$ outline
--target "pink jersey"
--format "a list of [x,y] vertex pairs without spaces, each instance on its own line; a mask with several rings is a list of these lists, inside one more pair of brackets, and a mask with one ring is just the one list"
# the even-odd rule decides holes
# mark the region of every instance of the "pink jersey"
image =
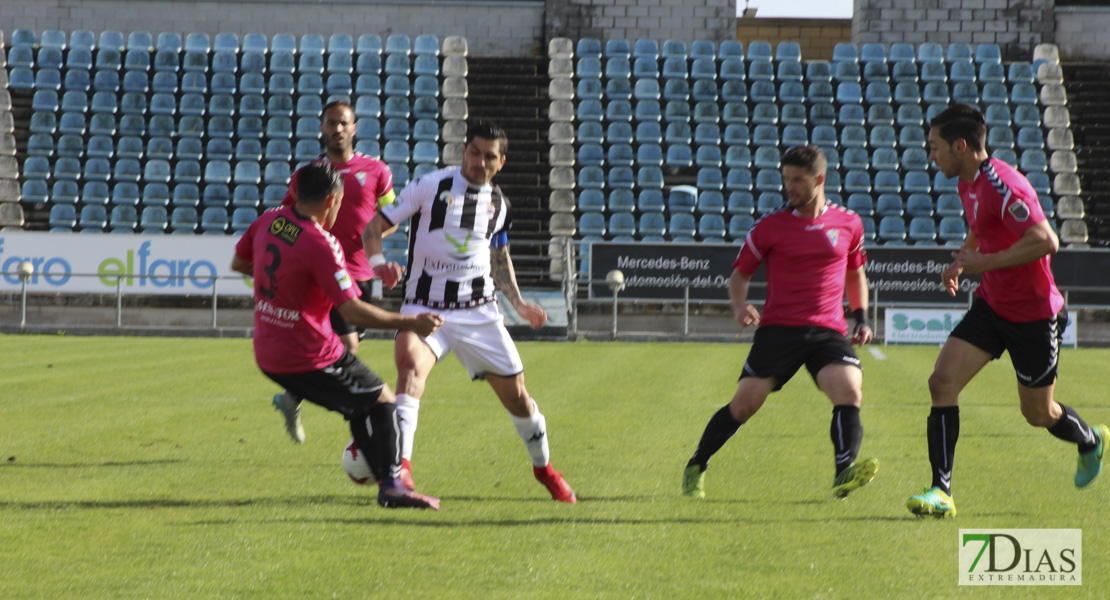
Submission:
[[[992,158],[982,164],[973,184],[969,185],[960,179],[958,186],[970,229],[977,239],[980,253],[989,254],[1006,250],[1019,240],[1026,230],[1046,219],[1035,191],[1024,176],[1004,161]],[[1064,305],[1064,301],[1055,284],[1050,265],[1050,257],[1046,255],[1032,263],[984,272],[976,293],[1001,317],[1011,322],[1026,322],[1047,319],[1057,314]]]
[[760,325],[819,326],[846,334],[847,328],[843,306],[846,272],[860,268],[867,262],[863,244],[863,226],[858,214],[830,203],[821,215],[812,220],[785,206],[766,214],[758,220],[748,234],[733,266],[742,273],[753,275],[762,263],[766,263],[767,289],[765,302],[761,312]]
[[[348,162],[333,165],[343,174],[344,194],[338,216],[330,232],[339,242],[343,250],[349,274],[357,281],[373,279],[373,272],[363,249],[362,234],[364,227],[375,215],[379,207],[389,204],[394,198],[391,172],[383,162],[356,152]],[[282,204],[289,207],[296,202],[296,174],[294,174]]]
[[298,215],[292,207],[281,207],[263,213],[247,230],[236,246],[236,255],[253,264],[254,292],[254,346],[256,361],[262,370],[277,374],[312,372],[332,364],[343,354],[344,347],[332,329],[329,317],[330,309],[358,296],[360,291],[353,283],[345,267],[342,251],[337,241],[313,220]]

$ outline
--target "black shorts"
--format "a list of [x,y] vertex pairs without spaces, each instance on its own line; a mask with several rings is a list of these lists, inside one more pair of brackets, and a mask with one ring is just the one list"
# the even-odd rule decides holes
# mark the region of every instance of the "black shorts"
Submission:
[[347,350],[334,364],[322,369],[305,373],[289,374],[275,374],[263,371],[266,376],[291,393],[325,408],[343,414],[346,419],[366,416],[373,405],[377,403],[384,387],[384,382],[366,365]]
[[1069,320],[1066,308],[1062,308],[1060,312],[1052,318],[1022,323],[1011,322],[1001,317],[979,296],[975,296],[970,308],[961,321],[951,331],[950,336],[963,340],[989,353],[993,359],[999,359],[1004,351],[1008,351],[1019,383],[1030,388],[1045,387],[1053,384],[1056,379],[1060,342]]
[[[333,330],[337,335],[341,336],[356,332],[362,332],[359,328],[347,323],[342,317],[336,307],[333,307],[329,313],[330,321]],[[355,281],[361,292],[360,299],[369,303],[371,296],[371,280]]]
[[804,364],[815,383],[819,370],[830,364],[848,364],[862,369],[860,361],[848,339],[840,332],[821,327],[809,326],[796,327],[792,326],[770,325],[760,327],[756,330],[752,346],[740,377],[775,378],[775,386],[772,391],[779,391]]

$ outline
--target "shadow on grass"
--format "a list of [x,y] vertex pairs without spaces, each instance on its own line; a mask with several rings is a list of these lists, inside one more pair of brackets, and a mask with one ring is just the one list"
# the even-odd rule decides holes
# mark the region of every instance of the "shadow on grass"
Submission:
[[101,468],[108,467],[123,467],[164,465],[186,463],[185,459],[158,459],[154,460],[112,461],[97,463],[45,463],[12,461],[0,462],[0,469],[11,468],[43,468],[56,469],[60,468],[69,469]]

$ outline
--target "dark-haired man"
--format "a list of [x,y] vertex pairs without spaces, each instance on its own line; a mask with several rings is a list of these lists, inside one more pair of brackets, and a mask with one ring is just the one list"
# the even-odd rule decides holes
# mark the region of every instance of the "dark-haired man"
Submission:
[[[325,145],[325,153],[319,157],[331,161],[343,178],[344,197],[335,224],[330,231],[342,247],[348,271],[365,301],[370,301],[372,272],[363,250],[361,237],[363,229],[381,207],[393,201],[394,195],[391,172],[384,162],[354,151],[354,139],[357,127],[353,110],[347,100],[339,99],[327,104],[323,109],[320,128]],[[306,437],[300,417],[300,399],[290,393],[274,395],[273,404],[283,414],[287,431],[295,443],[303,443]],[[345,320],[338,310],[333,309],[330,315],[331,325],[347,349],[356,355],[359,347],[359,330]],[[282,204],[291,207],[297,200],[297,177],[295,172]]]
[[[558,502],[576,502],[574,491],[551,465],[545,418],[525,387],[522,361],[498,310],[494,286],[503,292],[516,311],[536,329],[546,324],[547,315],[543,308],[522,299],[508,249],[509,201],[491,180],[505,165],[508,140],[503,130],[492,123],[479,121],[468,125],[461,167],[450,167],[426,175],[404,187],[396,202],[383,209],[365,228],[363,238],[370,265],[386,287],[393,287],[404,272],[404,315],[430,310],[445,317],[445,326],[432,336],[401,330],[396,338],[395,358],[398,371],[397,396],[405,480],[411,486],[411,458],[420,400],[429,373],[438,360],[453,351],[474,380],[486,379],[508,412],[533,461],[533,474]],[[410,218],[410,250],[407,269],[382,257],[382,232]]]
[[1050,256],[1058,250],[1059,241],[1044,215],[1037,196],[1027,179],[1004,161],[989,157],[986,148],[987,130],[983,114],[967,104],[954,104],[931,121],[928,142],[930,159],[946,177],[956,177],[969,228],[966,239],[940,277],[946,289],[955,296],[960,274],[983,274],[968,313],[951,332],[940,353],[928,382],[933,405],[927,421],[928,452],[933,477],[931,487],[906,501],[907,508],[917,516],[955,517],[956,511],[950,488],[955,447],[960,430],[958,394],[987,363],[1008,351],[1016,373],[1021,410],[1030,425],[1047,428],[1051,434],[1078,447],[1079,455],[1074,484],[1085,488],[1100,472],[1105,441],[1110,432],[1105,424],[1091,427],[1070,407],[1056,402],[1053,397],[1060,341],[1068,320],[1064,299],[1056,287],[1050,267]]
[[325,230],[333,225],[342,203],[343,185],[339,172],[322,158],[301,169],[296,176],[300,191],[295,205],[266,211],[249,227],[236,246],[231,268],[254,279],[254,350],[257,364],[264,374],[287,391],[343,415],[349,423],[352,435],[364,451],[379,483],[378,503],[384,507],[439,508],[438,499],[415,493],[400,482],[400,456],[394,396],[381,379],[349,351],[345,349],[328,322],[328,314],[334,305],[346,320],[365,328],[402,329],[429,336],[442,325],[443,317],[430,313],[403,315],[386,311],[358,299],[359,292],[348,272],[338,242]]
[[[762,216],[747,235],[735,263],[728,287],[735,320],[741,328],[758,325],[734,398],[710,419],[694,454],[684,470],[682,492],[689,497],[704,497],[704,474],[710,459],[760,408],[771,393],[782,388],[803,365],[834,405],[830,433],[834,448],[835,472],[832,495],[841,499],[872,480],[879,465],[873,457],[856,462],[862,439],[859,411],[862,395],[862,369],[851,343],[866,344],[873,336],[867,320],[868,298],[862,223],[857,214],[827,202],[824,190],[827,159],[814,145],[789,148],[780,162],[789,203]],[[762,313],[747,302],[750,280],[761,264],[766,264],[767,290]],[[856,323],[849,341],[843,306],[845,292]]]

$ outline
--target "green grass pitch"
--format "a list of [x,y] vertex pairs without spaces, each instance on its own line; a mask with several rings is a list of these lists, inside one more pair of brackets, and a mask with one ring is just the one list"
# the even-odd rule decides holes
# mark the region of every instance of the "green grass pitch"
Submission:
[[[748,346],[731,344],[521,343],[529,388],[547,417],[554,463],[578,491],[578,505],[558,505],[532,477],[528,456],[505,412],[485,383],[472,383],[452,356],[433,372],[423,402],[414,463],[418,489],[443,498],[440,512],[387,510],[376,507],[374,489],[354,485],[343,474],[339,458],[349,435],[341,418],[316,407],[305,408],[306,445],[291,444],[268,400],[277,388],[255,369],[249,340],[0,336],[0,598],[899,598],[1102,598],[1110,585],[1110,474],[1081,492],[1073,487],[1074,449],[1025,423],[1018,408],[1013,371],[1005,358],[989,365],[964,393],[953,487],[960,515],[955,521],[915,520],[902,504],[929,482],[924,422],[928,411],[927,381],[937,347],[884,347],[885,361],[864,351],[863,455],[882,460],[877,478],[843,503],[830,498],[834,466],[828,433],[831,408],[803,371],[769,402],[709,464],[706,500],[687,499],[679,494],[682,469],[710,415],[730,398]],[[1083,532],[1083,587],[985,588],[957,586],[959,528],[1081,528]],[[1110,421],[1106,385],[1109,350],[1064,350],[1057,397],[1093,423]],[[365,342],[359,356],[393,384],[392,343]]]

